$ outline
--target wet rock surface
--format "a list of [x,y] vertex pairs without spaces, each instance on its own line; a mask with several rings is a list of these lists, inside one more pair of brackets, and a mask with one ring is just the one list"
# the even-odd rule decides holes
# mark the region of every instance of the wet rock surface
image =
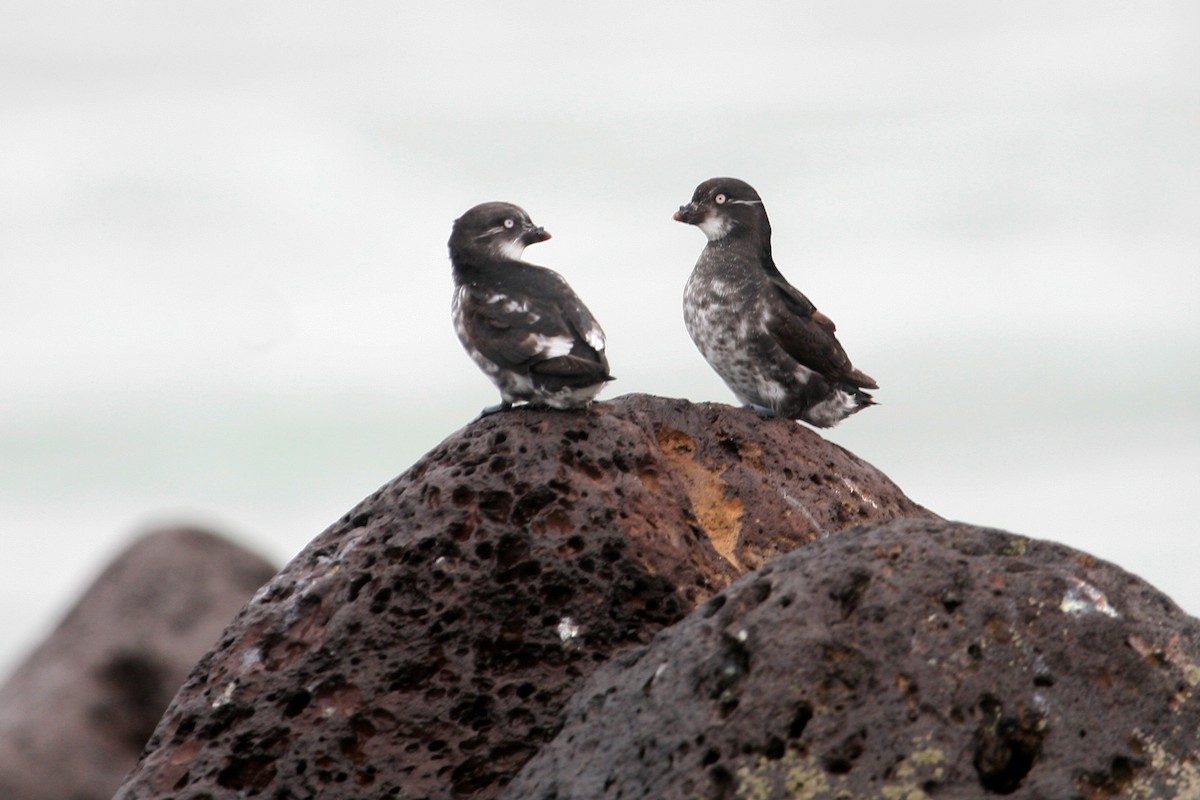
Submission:
[[576,798],[983,798],[1195,797],[1200,795],[1200,624],[1141,580],[1110,564],[1060,545],[943,521],[897,521],[858,528],[792,552],[740,580],[644,647],[627,651],[599,670],[568,704],[563,729],[524,769],[502,797],[541,800]]
[[178,694],[117,798],[347,798],[496,797],[534,754],[557,733],[564,704],[593,671],[620,650],[645,643],[753,567],[785,550],[867,520],[932,517],[871,466],[788,420],[768,420],[740,409],[635,395],[608,402],[587,413],[520,410],[493,415],[458,432],[319,536],[244,609]]
[[255,590],[275,574],[275,568],[260,557],[216,535],[200,530],[172,529],[143,536],[118,556],[85,592],[54,631],[0,687],[0,798],[19,800],[108,800],[134,763],[166,707],[199,657],[215,643],[223,629]]

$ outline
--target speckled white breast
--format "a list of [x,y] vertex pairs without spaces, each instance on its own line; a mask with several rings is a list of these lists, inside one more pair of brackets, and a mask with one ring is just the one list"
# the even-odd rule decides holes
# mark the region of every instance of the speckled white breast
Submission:
[[[749,297],[742,287],[734,287],[719,279],[707,277],[698,269],[689,280],[685,289],[683,306],[685,326],[701,354],[742,403],[759,405],[777,412],[781,410],[788,388],[773,369],[767,368],[762,361],[775,347],[766,329],[766,318],[760,303],[754,297]],[[806,369],[793,362],[794,367],[807,373]]]

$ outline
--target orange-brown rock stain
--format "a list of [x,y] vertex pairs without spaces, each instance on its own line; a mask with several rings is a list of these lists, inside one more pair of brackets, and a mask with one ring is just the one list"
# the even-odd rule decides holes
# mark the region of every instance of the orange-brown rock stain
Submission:
[[737,554],[745,511],[745,506],[739,498],[727,496],[726,484],[722,478],[724,468],[714,469],[696,459],[697,442],[685,433],[675,430],[663,428],[656,432],[656,439],[663,455],[671,465],[687,493],[700,524],[717,552],[740,571],[745,571]]

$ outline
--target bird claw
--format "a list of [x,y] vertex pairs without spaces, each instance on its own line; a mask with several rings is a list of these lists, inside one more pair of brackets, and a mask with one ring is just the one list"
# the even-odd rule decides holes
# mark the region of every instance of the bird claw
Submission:
[[511,409],[512,403],[506,402],[502,402],[492,406],[484,407],[474,421],[474,423],[494,414]]

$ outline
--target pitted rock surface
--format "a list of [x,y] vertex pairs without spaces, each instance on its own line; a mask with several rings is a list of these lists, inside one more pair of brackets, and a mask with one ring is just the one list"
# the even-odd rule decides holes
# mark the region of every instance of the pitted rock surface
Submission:
[[198,658],[216,642],[222,630],[257,589],[275,574],[275,568],[258,556],[212,533],[189,529],[170,529],[140,537],[113,561],[79,599],[58,626],[0,687],[0,798],[16,800],[108,800],[134,763],[162,714]]
[[1185,614],[1161,593],[1120,568],[1064,546],[951,522],[898,521],[864,526],[789,553],[737,582],[644,647],[623,653],[592,676],[567,707],[564,727],[510,785],[503,797],[526,800],[674,798],[940,798],[976,798],[1004,795],[1016,798],[1200,797],[1200,621]]
[[[777,502],[779,551],[866,519],[934,516],[908,500],[877,470],[794,424],[724,407],[631,395],[580,413],[523,409],[493,415],[458,432],[319,536],[246,607],[178,694],[117,798],[351,798],[494,797],[558,729],[563,704],[597,667],[622,648],[644,643],[735,579],[748,564],[771,555],[769,503]],[[806,507],[800,514],[781,490]]]

